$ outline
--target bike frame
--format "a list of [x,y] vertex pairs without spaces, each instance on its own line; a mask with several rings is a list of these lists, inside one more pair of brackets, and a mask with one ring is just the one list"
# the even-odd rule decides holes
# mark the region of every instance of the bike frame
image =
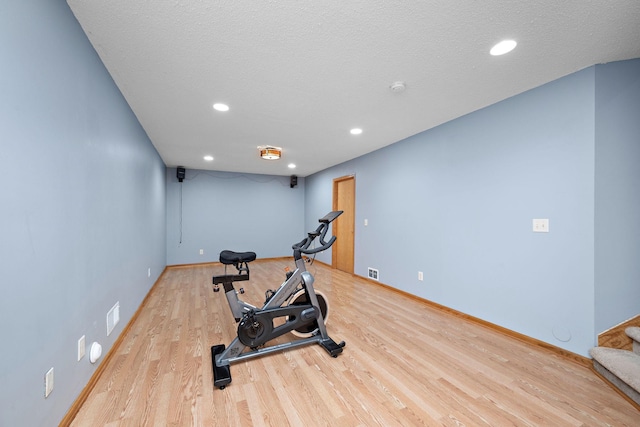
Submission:
[[[297,289],[299,284],[302,283],[307,292],[311,306],[318,307],[317,314],[318,334],[311,337],[254,350],[244,353],[246,346],[236,337],[222,353],[216,355],[215,362],[217,366],[224,366],[236,361],[247,359],[282,350],[288,348],[292,348],[329,339],[324,323],[324,319],[320,310],[316,294],[313,287],[314,278],[306,269],[304,258],[300,257],[300,259],[296,259],[296,268],[293,273],[279,288],[260,310],[266,310],[281,307]],[[251,310],[257,309],[256,307],[239,299],[236,291],[233,287],[225,293],[234,317],[238,319]]]

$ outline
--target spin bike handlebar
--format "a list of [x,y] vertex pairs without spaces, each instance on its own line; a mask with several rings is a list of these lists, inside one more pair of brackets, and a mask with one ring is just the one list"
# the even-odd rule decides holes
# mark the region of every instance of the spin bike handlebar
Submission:
[[[331,247],[337,238],[333,235],[328,241],[324,241],[329,228],[329,224],[344,212],[342,211],[332,211],[319,220],[320,224],[316,230],[312,232],[309,232],[307,237],[301,241],[293,245],[291,249],[294,249],[294,258],[298,259],[302,254],[311,255],[323,251]],[[309,247],[314,240],[319,237],[320,246],[309,250]]]

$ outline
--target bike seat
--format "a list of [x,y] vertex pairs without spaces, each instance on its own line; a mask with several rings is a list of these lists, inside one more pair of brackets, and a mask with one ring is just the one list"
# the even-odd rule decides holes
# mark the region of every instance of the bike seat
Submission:
[[247,263],[252,261],[256,259],[256,252],[236,252],[228,250],[224,250],[220,253],[219,260],[222,264],[228,265],[232,265],[240,263]]

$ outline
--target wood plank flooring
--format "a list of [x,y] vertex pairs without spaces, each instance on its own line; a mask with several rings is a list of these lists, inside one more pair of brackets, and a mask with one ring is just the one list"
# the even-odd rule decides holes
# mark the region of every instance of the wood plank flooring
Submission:
[[[308,269],[316,277],[315,286],[327,296],[331,305],[327,328],[334,341],[346,340],[343,354],[333,359],[317,344],[231,364],[232,383],[224,390],[213,389],[210,347],[215,344],[227,344],[235,337],[236,327],[223,292],[213,293],[210,276],[224,272],[221,265],[169,268],[157,284],[71,426],[479,426],[640,426],[640,412],[587,368],[552,353],[430,307],[421,302],[316,263]],[[285,260],[258,261],[251,263],[251,281],[243,283],[245,301],[261,307],[266,289],[277,288],[284,279],[284,267],[293,267],[293,263]]]

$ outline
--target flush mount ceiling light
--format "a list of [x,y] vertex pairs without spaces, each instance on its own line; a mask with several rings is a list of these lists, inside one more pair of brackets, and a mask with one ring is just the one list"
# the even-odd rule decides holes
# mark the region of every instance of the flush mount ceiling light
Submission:
[[282,151],[282,149],[278,147],[266,146],[259,146],[258,148],[260,157],[263,159],[268,160],[276,160],[280,159]]
[[504,55],[505,54],[512,51],[516,46],[517,42],[513,40],[504,40],[491,47],[490,54],[494,56]]
[[353,135],[358,135],[362,134],[363,130],[360,128],[354,128],[350,130],[350,133]]
[[292,163],[290,163],[289,165],[288,163],[288,168],[293,169],[297,168],[296,167],[296,165]]
[[214,106],[213,107],[216,111],[225,112],[229,110],[229,106],[225,104],[221,103],[216,103],[212,105]]
[[205,161],[209,161],[209,162],[214,160],[214,157],[210,155],[205,155],[204,158]]

